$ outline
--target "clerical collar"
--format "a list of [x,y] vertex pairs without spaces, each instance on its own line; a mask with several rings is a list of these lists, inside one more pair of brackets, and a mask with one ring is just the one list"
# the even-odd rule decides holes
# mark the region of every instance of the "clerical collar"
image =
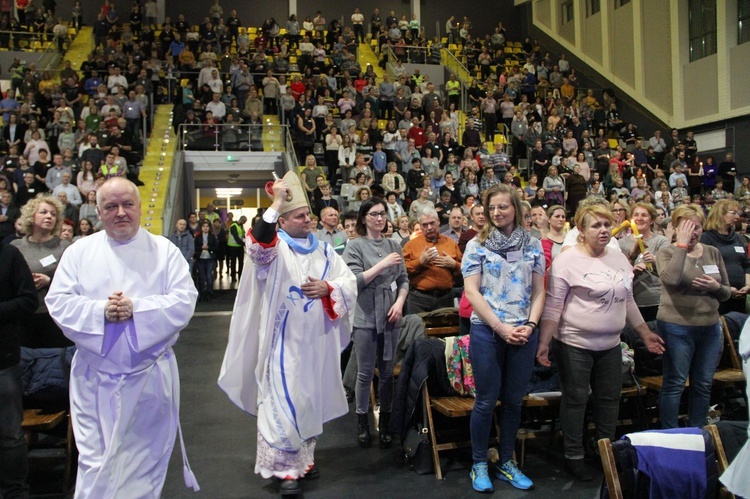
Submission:
[[311,234],[307,234],[306,240],[309,244],[308,248],[302,245],[304,240],[291,237],[291,236],[282,229],[279,229],[278,233],[279,237],[285,241],[290,247],[294,251],[301,254],[309,254],[313,252],[317,249],[319,240]]

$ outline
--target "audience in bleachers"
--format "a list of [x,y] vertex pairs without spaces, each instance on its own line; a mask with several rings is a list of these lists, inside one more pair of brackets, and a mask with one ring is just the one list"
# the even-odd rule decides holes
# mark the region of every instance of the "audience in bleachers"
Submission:
[[[604,223],[623,227],[618,244],[634,269],[634,303],[645,318],[657,317],[659,278],[653,269],[666,262],[678,273],[694,273],[691,265],[666,261],[697,247],[688,234],[719,201],[729,210],[710,227],[715,246],[730,238],[744,249],[736,269],[748,269],[744,219],[750,211],[750,179],[737,179],[737,165],[731,154],[715,166],[713,158],[701,160],[701,150],[691,131],[672,130],[665,139],[659,129],[644,135],[631,123],[623,123],[614,94],[579,88],[575,70],[564,54],[555,59],[530,38],[519,44],[509,40],[501,22],[490,34],[474,33],[469,20],[448,19],[446,39],[429,41],[416,17],[355,12],[345,27],[319,12],[300,23],[294,15],[284,21],[269,18],[259,27],[243,25],[236,10],[227,15],[215,1],[203,19],[180,17],[156,26],[156,2],[149,0],[128,14],[104,8],[93,27],[95,48],[77,71],[65,63],[59,81],[17,61],[11,68],[11,87],[0,102],[4,127],[0,147],[0,237],[17,240],[27,230],[49,239],[66,218],[79,238],[97,230],[96,189],[106,178],[126,175],[136,182],[143,144],[150,132],[150,106],[163,102],[175,102],[174,126],[189,125],[184,146],[197,149],[263,150],[264,116],[277,116],[290,127],[304,185],[320,223],[317,234],[341,251],[356,234],[357,208],[379,206],[386,211],[376,214],[402,247],[411,284],[407,307],[409,313],[452,304],[463,247],[479,251],[464,238],[488,223],[503,228],[493,215],[529,203],[531,229],[520,229],[522,216],[514,213],[506,235],[525,233],[523,247],[535,247],[529,236],[540,240],[546,259],[564,262],[573,258],[558,258],[578,205],[592,199],[600,208],[585,216],[583,242],[605,253],[596,229]],[[223,223],[211,209],[178,222],[171,240],[183,248],[184,258],[200,267],[202,298],[211,299],[211,279],[222,276],[224,259],[232,281],[242,275],[244,221]],[[469,82],[454,74],[439,88],[417,69],[410,73],[402,62],[439,62],[442,46],[458,56],[469,72]],[[36,228],[30,219],[18,225],[19,209],[41,193],[54,195],[45,202],[61,222]],[[29,11],[17,20],[0,19],[0,25],[63,34],[49,15]],[[370,20],[372,42],[380,55],[392,50],[397,58],[386,74],[360,61],[367,42],[365,19]],[[674,425],[684,365],[672,360],[668,425]],[[662,298],[688,300],[687,281],[662,276]],[[494,230],[483,230],[495,247],[492,258],[511,258],[502,248],[518,248]],[[672,228],[667,219],[690,201],[690,227]],[[749,287],[733,275],[732,306],[742,308]],[[578,433],[572,433],[565,442],[572,460],[582,457]],[[662,309],[668,336],[685,325]],[[487,190],[503,193],[497,205],[480,210]],[[551,347],[560,356],[578,345],[562,342]],[[563,390],[571,407],[573,378],[565,378]],[[611,409],[599,433],[608,436],[612,433]],[[598,345],[584,340],[584,355],[595,357]],[[80,27],[82,9],[77,1],[71,26]],[[536,325],[526,317],[513,327],[534,330]],[[691,416],[694,423],[703,417],[704,399]],[[585,478],[589,473],[573,462],[572,475]],[[364,385],[358,387],[359,413],[365,405]],[[563,300],[557,300],[559,317],[570,312]],[[631,209],[640,238],[627,223]],[[484,303],[479,292],[475,290],[471,303]],[[552,266],[552,281],[565,273]],[[514,481],[523,475],[510,462]],[[718,300],[704,304],[716,313]],[[713,289],[717,284],[701,281],[702,288]],[[462,83],[468,87],[466,99],[461,99]],[[488,307],[474,318],[494,313]],[[512,451],[503,448],[504,465]],[[677,228],[678,246],[671,246]],[[367,200],[382,197],[383,205]]]

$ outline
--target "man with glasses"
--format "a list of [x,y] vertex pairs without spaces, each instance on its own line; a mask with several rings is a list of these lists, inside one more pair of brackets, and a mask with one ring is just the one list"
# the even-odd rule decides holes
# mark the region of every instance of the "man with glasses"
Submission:
[[405,244],[403,249],[404,259],[410,281],[410,290],[407,300],[408,313],[412,314],[434,310],[440,308],[454,306],[452,289],[456,278],[460,273],[462,254],[456,242],[448,237],[439,233],[440,224],[438,214],[434,209],[426,208],[418,216],[421,234]]

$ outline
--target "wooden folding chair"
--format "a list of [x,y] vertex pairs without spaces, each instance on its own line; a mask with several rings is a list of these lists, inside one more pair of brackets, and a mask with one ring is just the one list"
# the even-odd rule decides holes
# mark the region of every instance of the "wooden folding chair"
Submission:
[[[471,397],[454,396],[450,397],[431,397],[426,382],[422,388],[423,402],[423,409],[427,417],[428,432],[431,443],[432,452],[436,478],[440,480],[443,476],[440,464],[440,452],[453,449],[468,447],[472,444],[465,439],[465,432],[456,431],[456,425],[450,425],[452,428],[437,428],[435,422],[435,412],[447,418],[467,418],[473,409],[475,400]],[[460,333],[457,325],[447,327],[439,327],[425,328],[425,337],[441,337],[456,336]],[[499,438],[499,427],[496,417],[494,421],[496,433]],[[498,400],[496,406],[501,405]]]
[[[74,484],[74,472],[76,464],[77,453],[70,415],[67,410],[61,411],[46,411],[39,409],[25,409],[22,427],[27,441],[29,445],[29,450],[33,451],[38,441],[39,434],[48,432],[56,428],[61,424],[66,423],[67,427],[64,447],[56,449],[60,450],[65,462],[65,469],[63,479],[63,492],[69,491]],[[29,456],[30,459],[34,459],[33,452]]]
[[[598,444],[602,466],[610,499],[625,499],[622,482],[624,472],[622,463],[620,463],[620,470],[618,470],[618,461],[613,450],[613,443],[608,439],[599,439]],[[707,456],[712,451],[716,458],[717,476],[720,476],[726,469],[728,465],[722,442],[716,425],[708,425],[703,429],[704,433],[710,435],[712,445],[713,449],[706,448]],[[722,487],[717,482],[717,486],[722,490],[722,496],[734,499],[734,495]],[[630,491],[629,497],[634,496],[635,491]]]

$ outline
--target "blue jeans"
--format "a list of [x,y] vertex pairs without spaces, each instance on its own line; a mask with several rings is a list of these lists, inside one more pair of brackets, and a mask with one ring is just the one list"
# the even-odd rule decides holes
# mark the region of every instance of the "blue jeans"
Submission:
[[522,346],[509,345],[497,335],[486,324],[471,324],[469,352],[476,389],[476,399],[470,419],[470,427],[473,461],[478,462],[487,461],[488,444],[496,402],[501,401],[499,410],[500,442],[499,455],[501,464],[512,459],[518,430],[520,425],[522,400],[532,373],[538,338],[538,334],[532,334],[527,343]]
[[199,286],[199,291],[201,294],[213,291],[212,290],[213,286],[212,272],[215,265],[215,258],[211,258],[207,259],[197,259]]
[[678,426],[679,408],[680,401],[688,376],[690,380],[688,411],[688,418],[690,427],[704,427],[710,401],[710,397],[713,378],[720,356],[722,341],[722,333],[719,323],[709,326],[690,326],[658,321],[658,329],[665,342],[665,352],[663,356],[663,383],[659,400],[663,428],[674,428]]
[[582,459],[585,455],[583,444],[583,432],[585,413],[591,389],[593,401],[593,416],[597,441],[602,438],[612,439],[615,435],[622,383],[621,358],[621,349],[619,345],[609,350],[595,351],[574,347],[553,339],[551,344],[553,357],[558,369],[562,394],[560,413],[561,428],[563,432],[563,442],[565,457],[569,459]]
[[21,370],[20,364],[12,367],[0,370],[0,414],[0,496],[7,499],[27,497],[28,489],[26,478],[28,473],[27,448],[21,425],[23,418]]

